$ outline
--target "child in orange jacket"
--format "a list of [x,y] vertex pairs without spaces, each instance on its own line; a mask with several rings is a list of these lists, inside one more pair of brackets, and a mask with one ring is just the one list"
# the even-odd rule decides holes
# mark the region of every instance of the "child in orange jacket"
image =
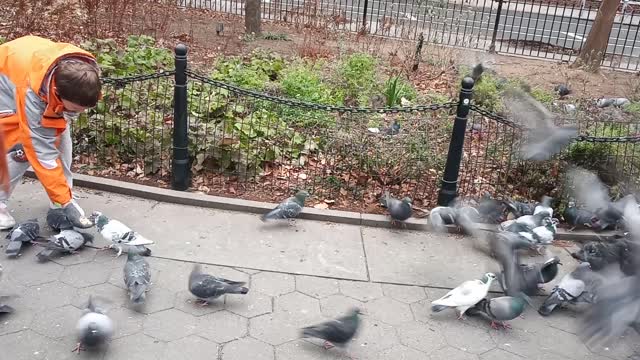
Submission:
[[93,226],[72,196],[73,185],[71,169],[72,151],[69,122],[77,118],[78,114],[96,105],[101,95],[100,73],[94,55],[71,44],[55,42],[35,36],[25,36],[0,45],[0,125],[4,136],[10,185],[9,192],[0,191],[0,229],[10,228],[16,224],[7,207],[8,198],[30,165],[48,194],[51,207],[62,207],[76,227],[85,228]]

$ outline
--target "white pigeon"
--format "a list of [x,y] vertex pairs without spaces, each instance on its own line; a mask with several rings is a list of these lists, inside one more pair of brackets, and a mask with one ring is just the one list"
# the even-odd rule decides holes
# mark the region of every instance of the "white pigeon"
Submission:
[[154,244],[152,240],[147,239],[124,224],[114,219],[110,219],[100,212],[96,211],[91,214],[91,219],[104,239],[113,243],[104,249],[118,248],[117,258],[122,254],[122,245],[135,246],[140,246]]
[[448,293],[439,299],[432,302],[432,306],[431,308],[433,312],[439,312],[444,310],[447,308],[455,308],[458,315],[458,319],[462,319],[465,312],[486,297],[492,282],[496,279],[496,275],[493,273],[486,273],[481,279],[471,280],[463,282],[462,284],[448,292]]

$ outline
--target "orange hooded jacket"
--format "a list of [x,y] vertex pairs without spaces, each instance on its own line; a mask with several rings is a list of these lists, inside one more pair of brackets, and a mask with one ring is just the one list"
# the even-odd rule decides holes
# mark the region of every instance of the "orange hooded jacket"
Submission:
[[68,43],[59,43],[35,36],[25,36],[0,45],[0,123],[5,139],[5,147],[9,149],[18,144],[22,144],[26,156],[36,175],[44,187],[51,201],[63,205],[71,201],[72,195],[64,174],[58,150],[61,135],[67,127],[67,121],[63,115],[64,106],[54,91],[53,73],[59,61],[70,58],[91,63],[97,67],[95,57],[87,51]]

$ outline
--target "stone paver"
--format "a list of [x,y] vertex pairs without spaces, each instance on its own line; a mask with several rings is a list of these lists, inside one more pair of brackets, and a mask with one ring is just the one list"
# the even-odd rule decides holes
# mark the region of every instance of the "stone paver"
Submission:
[[294,276],[287,274],[267,272],[263,272],[251,276],[251,288],[259,292],[272,296],[277,296],[289,293],[295,291],[295,280]]
[[174,360],[178,359],[201,360],[205,360],[216,359],[219,351],[219,344],[195,335],[191,335],[168,343],[164,355],[160,360]]
[[334,279],[306,276],[296,276],[296,290],[307,295],[320,299],[331,295],[338,294],[340,290],[338,280]]
[[274,360],[274,347],[251,337],[246,337],[241,339],[235,340],[224,345],[222,352],[222,360],[244,360],[248,359],[255,360]]
[[[452,310],[431,314],[431,302],[462,281],[478,277],[496,264],[467,250],[469,239],[412,231],[364,228],[298,220],[294,226],[262,224],[255,215],[170,205],[105,193],[97,194],[79,189],[80,200],[109,213],[158,243],[152,247],[155,256],[147,258],[152,272],[152,281],[145,305],[133,307],[124,288],[122,270],[127,256],[114,258],[114,252],[87,248],[77,255],[59,256],[46,263],[35,262],[36,247],[27,247],[18,259],[0,259],[5,269],[0,281],[0,295],[15,294],[8,302],[17,309],[15,313],[0,315],[0,348],[9,360],[119,359],[138,360],[158,359],[279,360],[348,360],[348,353],[357,359],[404,360],[489,360],[543,359],[628,360],[640,351],[639,335],[632,330],[606,348],[586,347],[577,336],[582,309],[575,307],[559,309],[548,317],[542,317],[531,307],[522,316],[510,322],[514,329],[497,331],[490,328],[485,320],[472,317],[459,321]],[[76,342],[75,326],[90,295],[115,323],[114,337],[103,352],[74,354],[70,351]],[[361,327],[346,348],[322,349],[320,339],[300,339],[300,328],[341,316],[355,306],[362,310]],[[198,306],[186,287],[194,261],[202,262],[205,273],[245,282],[250,289],[248,295],[225,295],[206,307]],[[46,212],[47,204],[40,201],[41,188],[25,184],[33,192],[16,191],[15,217],[22,220]],[[571,271],[574,264],[563,249],[554,247],[551,253],[560,255],[563,262],[562,272]],[[106,244],[98,235],[95,246]],[[544,298],[534,297],[538,305]]]
[[180,339],[193,333],[196,327],[195,325],[196,319],[192,316],[176,309],[171,309],[163,311],[157,312],[150,315],[144,320],[143,326],[143,330],[145,334],[162,341],[171,341]]
[[221,311],[199,317],[195,333],[205,338],[218,343],[225,343],[245,336],[248,331],[248,323],[247,319],[227,311]]

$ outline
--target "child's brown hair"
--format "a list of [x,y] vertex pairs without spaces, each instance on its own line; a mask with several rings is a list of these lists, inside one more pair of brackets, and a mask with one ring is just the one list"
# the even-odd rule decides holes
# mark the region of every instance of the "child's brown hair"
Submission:
[[58,65],[54,75],[54,80],[58,95],[60,98],[84,107],[94,107],[100,98],[101,90],[101,82],[98,68],[94,65],[83,61],[75,60],[63,60]]

